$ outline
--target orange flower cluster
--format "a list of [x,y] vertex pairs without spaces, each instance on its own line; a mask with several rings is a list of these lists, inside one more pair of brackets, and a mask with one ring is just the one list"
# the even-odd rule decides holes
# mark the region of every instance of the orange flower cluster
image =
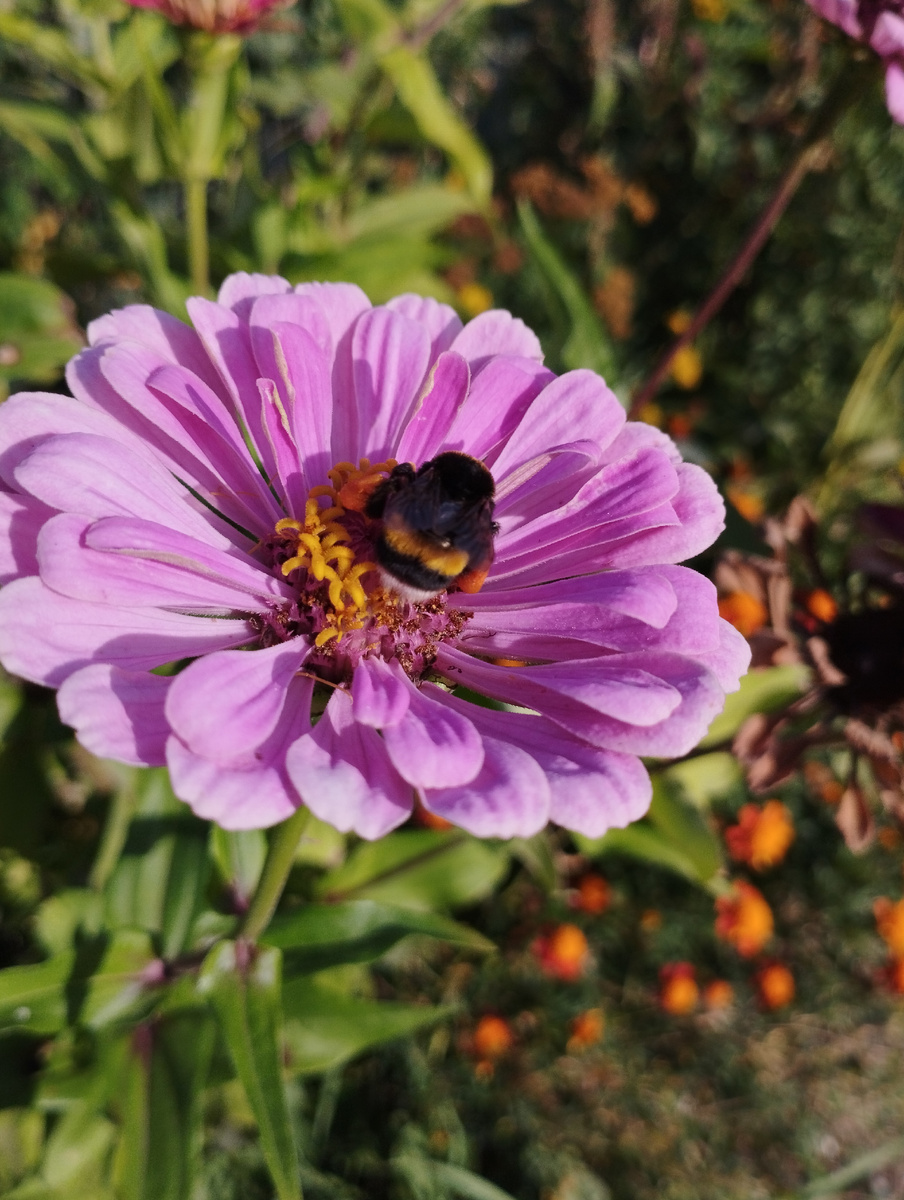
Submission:
[[477,1060],[475,1071],[478,1078],[487,1079],[493,1077],[496,1062],[508,1054],[514,1044],[514,1035],[509,1023],[499,1016],[489,1014],[482,1017],[474,1030],[471,1040],[471,1048]]
[[768,620],[768,611],[762,601],[752,594],[741,591],[735,591],[719,599],[718,606],[720,616],[731,624],[745,637],[749,638],[765,626]]
[[591,873],[585,875],[579,880],[572,903],[575,908],[592,915],[600,915],[608,909],[611,901],[611,889],[607,881],[600,875]]
[[756,972],[755,981],[759,1000],[762,1007],[769,1010],[774,1010],[785,1006],[793,1000],[795,995],[795,982],[790,970],[781,963],[773,962],[765,965]]
[[750,884],[742,880],[735,883],[733,894],[716,898],[717,919],[715,925],[716,935],[730,943],[744,957],[752,957],[761,951],[773,934],[774,922],[772,911],[762,894]]
[[725,830],[725,840],[732,857],[751,866],[756,870],[762,870],[775,865],[783,859],[795,837],[795,833],[790,813],[786,806],[778,800],[769,800],[762,808],[752,804],[744,804],[738,815],[738,824]]
[[598,1043],[602,1038],[605,1026],[605,1021],[602,1009],[598,1008],[592,1008],[581,1013],[571,1021],[571,1035],[567,1043],[567,1050],[573,1053],[587,1048]]
[[570,982],[580,978],[586,967],[589,956],[589,948],[585,934],[578,926],[566,923],[558,926],[549,933],[537,939],[532,948],[541,967],[545,973],[555,978]]
[[728,1009],[734,1002],[734,989],[728,981],[718,979],[709,983],[703,990],[702,997],[704,1005],[709,1011],[716,1011]]
[[659,1005],[667,1013],[678,1016],[690,1014],[696,1007],[701,993],[695,977],[695,968],[691,963],[684,961],[665,964],[659,971],[660,980]]
[[886,943],[890,953],[890,962],[885,971],[886,983],[897,993],[904,994],[904,898],[895,904],[883,896],[874,901],[873,910],[879,934]]

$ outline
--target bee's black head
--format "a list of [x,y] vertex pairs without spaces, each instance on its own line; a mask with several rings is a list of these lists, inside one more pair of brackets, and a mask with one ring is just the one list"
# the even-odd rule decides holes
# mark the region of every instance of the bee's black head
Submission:
[[437,478],[446,498],[467,505],[476,505],[493,498],[495,485],[490,471],[479,461],[463,453],[447,450],[421,466],[417,473],[419,477],[430,472]]

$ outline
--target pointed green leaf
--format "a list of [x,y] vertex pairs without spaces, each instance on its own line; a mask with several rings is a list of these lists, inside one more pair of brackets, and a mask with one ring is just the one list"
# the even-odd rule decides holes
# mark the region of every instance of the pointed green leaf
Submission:
[[419,909],[448,909],[473,903],[490,894],[508,866],[511,851],[506,845],[492,845],[460,832],[430,831],[401,831],[375,842],[359,844],[341,867],[325,875],[318,885],[318,894],[324,899],[368,898],[384,903]]
[[282,948],[285,974],[317,971],[333,965],[371,961],[384,953],[404,937],[414,934],[432,937],[481,951],[493,950],[493,944],[473,929],[440,915],[367,900],[360,900],[331,904],[314,904],[306,906],[293,913],[276,915],[262,938],[263,943]]
[[581,282],[545,233],[531,205],[526,201],[520,201],[517,206],[520,225],[529,251],[562,311],[568,332],[561,350],[562,362],[567,369],[589,368],[611,380],[617,373],[612,343],[593,307]]
[[181,1200],[192,1193],[201,1135],[201,1095],[206,1079],[213,1045],[214,1023],[209,1014],[199,1012],[139,1026],[132,1033],[121,1097],[122,1127],[113,1174],[119,1188],[131,1200]]
[[390,1002],[379,1002],[343,994],[315,977],[305,977],[286,982],[284,990],[284,1010],[286,1017],[286,1036],[292,1069],[304,1073],[319,1073],[383,1042],[407,1035],[451,1016],[455,1009],[448,1007],[430,1007]]
[[238,901],[246,903],[253,894],[261,875],[267,852],[267,840],[262,830],[254,830],[231,832],[214,825],[211,843],[211,854],[223,880],[232,891]]
[[777,711],[801,694],[809,686],[811,675],[807,667],[802,664],[789,664],[753,670],[741,679],[740,689],[728,696],[722,713],[714,719],[706,735],[699,744],[700,749],[716,745],[733,736],[747,717],[755,713]]
[[66,1024],[67,1005],[64,990],[75,960],[75,952],[66,952],[39,964],[11,967],[0,972],[0,1029],[20,1027],[38,1033],[53,1034]]
[[298,1159],[284,1090],[281,1067],[282,1038],[281,1021],[281,954],[275,947],[252,947],[246,943],[224,942],[214,948],[204,962],[198,981],[199,991],[208,998],[217,1015],[224,1038],[259,1128],[262,1150],[280,1200],[300,1200]]

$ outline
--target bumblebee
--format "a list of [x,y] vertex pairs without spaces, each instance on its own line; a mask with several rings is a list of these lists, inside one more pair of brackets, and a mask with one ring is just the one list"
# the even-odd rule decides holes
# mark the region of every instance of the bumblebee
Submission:
[[499,527],[493,521],[495,483],[490,472],[482,463],[464,453],[446,451],[415,469],[411,463],[400,463],[369,497],[364,511],[367,517],[382,521],[373,549],[385,586],[412,601],[425,601],[453,585],[472,594],[481,588],[494,558],[493,538]]

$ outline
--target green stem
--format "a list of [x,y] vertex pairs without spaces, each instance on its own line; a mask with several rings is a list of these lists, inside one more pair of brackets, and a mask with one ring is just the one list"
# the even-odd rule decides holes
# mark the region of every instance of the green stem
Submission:
[[192,285],[197,295],[207,296],[210,290],[209,267],[209,250],[207,220],[207,179],[188,178],[184,183],[185,208],[189,270]]
[[261,877],[242,924],[240,936],[249,941],[256,941],[267,927],[276,909],[291,870],[299,843],[310,817],[309,809],[302,806],[286,821],[276,828],[271,839]]
[[110,802],[110,806],[104,827],[100,846],[89,876],[89,886],[96,891],[102,891],[116,866],[125,844],[136,805],[136,796],[134,787],[131,782],[117,789]]

